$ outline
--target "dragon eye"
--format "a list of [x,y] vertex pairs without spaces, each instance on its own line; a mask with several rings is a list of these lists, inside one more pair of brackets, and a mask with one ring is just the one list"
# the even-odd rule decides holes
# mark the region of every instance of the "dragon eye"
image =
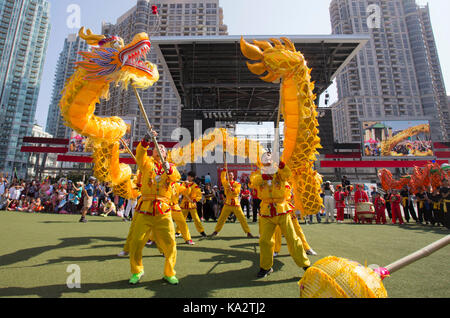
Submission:
[[113,47],[111,48],[119,49],[121,46],[119,42],[117,41],[113,41],[111,45]]

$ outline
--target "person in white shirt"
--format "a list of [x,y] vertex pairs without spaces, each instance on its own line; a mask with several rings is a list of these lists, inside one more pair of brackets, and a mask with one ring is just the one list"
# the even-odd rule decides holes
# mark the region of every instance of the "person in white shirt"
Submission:
[[126,208],[124,213],[124,217],[123,220],[125,220],[130,219],[129,214],[130,216],[130,212],[131,212],[133,216],[135,212],[135,208],[137,204],[137,200],[135,199],[129,199],[127,203]]
[[0,195],[0,210],[6,209],[10,203],[11,202],[10,197],[9,189],[7,187],[2,195]]
[[[14,185],[10,187],[9,190],[9,195],[11,200],[16,200],[16,189],[15,185]],[[20,193],[19,194],[20,196]]]
[[21,196],[21,194],[24,189],[20,184],[17,184],[15,187],[15,200],[20,200]]
[[7,179],[2,177],[0,177],[0,195],[1,195],[6,192],[4,191],[7,189],[7,185],[8,183]]
[[326,221],[324,222],[328,223],[330,218],[333,223],[335,222],[334,211],[335,208],[334,193],[331,183],[331,182],[327,181],[323,186],[322,190],[324,195],[324,204],[326,216]]

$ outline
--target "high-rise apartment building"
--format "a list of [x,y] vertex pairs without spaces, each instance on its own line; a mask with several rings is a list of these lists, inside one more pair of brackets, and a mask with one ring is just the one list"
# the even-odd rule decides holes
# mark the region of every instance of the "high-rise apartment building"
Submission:
[[7,172],[11,176],[15,168],[20,178],[24,177],[26,173],[28,154],[20,152],[23,137],[31,134],[34,122],[40,84],[50,29],[49,12],[49,3],[45,0],[0,0],[0,128],[0,171]]
[[[223,10],[219,6],[219,0],[138,0],[136,5],[117,20],[116,24],[104,23],[102,30],[102,34],[119,35],[124,39],[128,44],[136,33],[145,32],[151,36],[180,36],[227,35],[227,28],[223,23]],[[155,129],[159,133],[161,141],[171,141],[172,131],[181,125],[181,101],[167,67],[157,49],[153,47],[146,59],[157,64],[161,79],[152,87],[145,91],[139,91],[150,120]],[[112,87],[110,91],[110,100],[101,102],[96,114],[102,116],[116,116],[133,117],[137,119],[135,125],[135,139],[143,137],[147,131],[147,127],[140,113],[136,98],[132,90],[124,91]],[[152,13],[152,5],[158,6],[159,17]]]
[[[430,119],[432,138],[437,141],[447,141],[450,137],[450,121],[445,115],[448,111],[446,92],[432,28],[428,6],[420,7],[412,0],[332,0],[330,6],[330,16],[333,34],[370,34],[371,38],[369,42],[340,74],[337,78],[338,100],[333,106],[333,118],[335,130],[335,139],[339,142],[361,142],[360,119]],[[370,5],[375,5],[379,12],[368,10]],[[371,16],[375,23],[367,23]]]
[[65,126],[60,113],[59,103],[61,99],[61,93],[64,88],[66,82],[73,74],[75,70],[76,62],[82,60],[82,56],[77,53],[81,51],[88,51],[89,47],[86,42],[75,34],[70,34],[65,40],[63,49],[60,54],[57,64],[53,86],[51,102],[48,113],[46,127],[46,132],[50,134],[55,138],[70,138],[70,134],[71,130]]

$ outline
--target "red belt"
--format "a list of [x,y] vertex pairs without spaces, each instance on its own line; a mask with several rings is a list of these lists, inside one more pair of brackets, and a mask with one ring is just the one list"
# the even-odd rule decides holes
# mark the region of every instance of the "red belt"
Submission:
[[240,206],[240,205],[235,203],[237,202],[233,199],[232,198],[230,204],[226,203],[225,204],[225,205],[235,207]]
[[270,215],[264,215],[258,214],[261,216],[259,217],[267,218],[271,218],[277,216],[284,215],[293,212],[293,210],[289,210],[281,213],[277,213],[275,205],[277,203],[270,203]]
[[[152,208],[153,210],[152,212],[144,211],[140,211],[141,206],[143,202],[143,200],[140,204],[138,210],[140,214],[148,215],[152,216],[156,216],[156,215],[158,211],[158,214],[162,215],[166,214],[167,211],[165,212],[163,212],[161,205],[162,202],[163,204],[163,201],[157,200],[153,200]],[[170,210],[170,209],[168,210],[169,212]]]

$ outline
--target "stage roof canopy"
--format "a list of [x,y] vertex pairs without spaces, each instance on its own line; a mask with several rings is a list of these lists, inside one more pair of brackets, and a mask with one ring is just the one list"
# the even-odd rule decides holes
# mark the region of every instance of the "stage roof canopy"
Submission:
[[[167,65],[181,99],[184,110],[191,110],[197,112],[216,111],[233,112],[233,121],[257,121],[274,120],[279,100],[279,84],[265,83],[249,71],[245,62],[249,60],[243,56],[240,50],[240,42],[241,36],[197,36],[195,37],[152,37],[152,44],[160,48],[164,60]],[[308,66],[312,68],[312,77],[316,84],[316,92],[319,96],[329,87],[336,76],[369,40],[369,36],[365,35],[266,35],[256,36],[251,35],[243,37],[249,42],[255,40],[267,40],[283,36],[289,38],[295,45],[298,51],[302,52],[308,62]]]

